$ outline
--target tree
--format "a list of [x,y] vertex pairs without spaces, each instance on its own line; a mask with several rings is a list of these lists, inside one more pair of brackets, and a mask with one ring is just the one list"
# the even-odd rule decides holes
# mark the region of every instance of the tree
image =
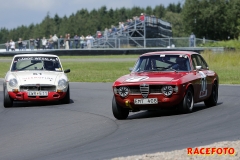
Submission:
[[146,9],[145,13],[148,15],[153,15],[153,11],[151,7],[152,6],[147,6]]
[[184,37],[189,36],[185,33],[184,28],[184,26],[182,18],[182,15],[178,13],[174,13],[169,11],[167,11],[164,18],[162,19],[169,22],[172,24],[172,28],[173,36],[176,37]]
[[183,10],[182,12],[185,30],[189,33],[194,32],[197,37],[205,37],[209,39],[220,40],[224,40],[229,38],[227,37],[235,37],[239,35],[239,31],[237,29],[238,22],[237,21],[237,16],[235,15],[239,15],[239,9],[240,4],[239,0],[185,0],[185,4],[183,6]]

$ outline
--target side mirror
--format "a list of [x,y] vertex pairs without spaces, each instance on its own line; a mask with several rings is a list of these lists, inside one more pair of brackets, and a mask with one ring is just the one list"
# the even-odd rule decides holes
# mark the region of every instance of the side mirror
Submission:
[[132,72],[133,68],[132,69],[130,66],[129,71]]
[[202,66],[196,66],[196,70],[199,71],[197,70],[201,70]]
[[70,71],[70,69],[66,69],[65,71],[64,69],[64,73],[69,73]]

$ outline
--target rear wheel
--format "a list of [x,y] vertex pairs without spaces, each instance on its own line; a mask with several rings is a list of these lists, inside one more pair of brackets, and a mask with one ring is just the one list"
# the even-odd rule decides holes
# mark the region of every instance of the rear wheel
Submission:
[[13,101],[11,97],[9,95],[5,87],[4,88],[4,101],[3,99],[4,103],[4,107],[7,108],[14,106],[13,105]]
[[188,88],[185,95],[181,105],[181,111],[184,113],[188,113],[192,112],[194,104],[193,96],[193,92],[191,88]]
[[60,100],[62,104],[69,104],[70,102],[70,88],[68,85],[68,89],[64,98]]
[[205,106],[209,107],[216,106],[217,105],[218,97],[218,88],[215,82],[212,87],[212,91],[210,97],[208,99],[204,101],[205,105]]
[[122,120],[127,118],[129,114],[129,109],[125,108],[122,107],[117,104],[116,101],[115,97],[113,95],[112,104],[112,110],[113,114],[116,119]]

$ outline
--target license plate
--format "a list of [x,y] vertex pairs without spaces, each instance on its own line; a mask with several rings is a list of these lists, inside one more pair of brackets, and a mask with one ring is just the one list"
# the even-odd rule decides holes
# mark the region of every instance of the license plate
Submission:
[[28,96],[48,96],[48,91],[28,91]]
[[143,99],[134,99],[134,104],[138,105],[139,104],[158,104],[158,99],[156,98],[147,98]]

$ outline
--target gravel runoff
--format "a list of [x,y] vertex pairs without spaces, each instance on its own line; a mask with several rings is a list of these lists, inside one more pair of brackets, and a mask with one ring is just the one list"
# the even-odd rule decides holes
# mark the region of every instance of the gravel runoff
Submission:
[[226,148],[233,148],[235,152],[236,153],[232,155],[226,154],[227,155],[222,154],[222,155],[214,153],[215,154],[205,155],[200,155],[202,154],[194,155],[188,155],[187,149],[178,150],[167,152],[160,152],[152,154],[147,154],[139,155],[124,157],[113,158],[112,160],[240,160],[240,152],[239,154],[240,148],[240,140],[236,141],[227,141],[219,142],[208,145],[198,147],[194,147],[193,150],[193,151],[197,148],[199,152],[201,148],[210,148],[210,149],[214,148],[218,149],[219,148],[223,149]]

